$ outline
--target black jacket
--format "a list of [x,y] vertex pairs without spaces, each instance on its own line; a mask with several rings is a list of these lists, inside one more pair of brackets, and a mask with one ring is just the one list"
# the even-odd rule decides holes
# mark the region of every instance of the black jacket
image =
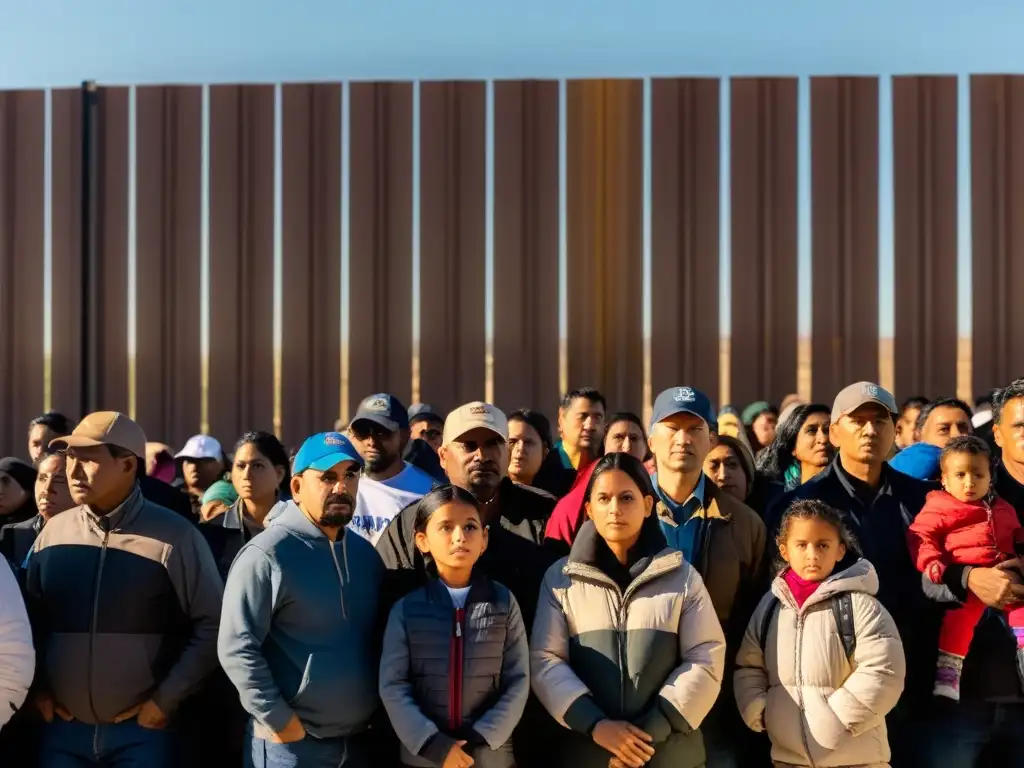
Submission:
[[[970,706],[964,702],[985,700],[1024,703],[1015,663],[1016,641],[1001,612],[989,609],[977,625],[963,669],[961,681],[961,707]],[[996,470],[994,478],[996,492],[1013,507],[1024,526],[1024,489],[1001,464]],[[971,566],[952,565],[945,571],[944,580],[952,595],[961,602],[967,600],[966,575]]]
[[[886,463],[883,468],[880,487],[875,491],[843,470],[838,456],[822,473],[796,489],[781,496],[766,512],[769,551],[774,557],[778,550],[776,540],[782,516],[792,502],[805,499],[820,500],[839,511],[865,556],[876,568],[880,584],[878,599],[893,617],[899,629],[906,653],[908,670],[904,697],[914,699],[931,697],[941,608],[926,596],[922,579],[909,553],[907,530],[924,504],[927,493],[937,487],[892,470]],[[835,572],[848,568],[858,558],[854,552],[848,552],[845,559],[836,565]]]
[[198,522],[193,512],[190,500],[186,493],[158,479],[143,475],[139,480],[140,489],[144,498],[152,503],[170,510],[181,516],[190,520],[194,523]]
[[447,483],[448,479],[441,465],[437,454],[426,441],[419,439],[414,439],[409,441],[403,456],[405,461],[431,476],[437,483]]
[[14,574],[19,575],[27,557],[33,546],[44,524],[42,515],[38,514],[31,518],[17,523],[5,525],[0,530],[0,552],[10,565]]
[[572,488],[577,474],[577,469],[564,466],[561,451],[556,447],[547,454],[531,486],[546,492],[559,499],[567,495]]
[[[506,478],[499,487],[500,524],[490,524],[488,546],[477,565],[480,573],[509,588],[520,605],[527,628],[531,628],[541,584],[546,570],[557,558],[557,553],[544,545],[545,525],[557,501],[552,496],[534,488],[517,484]],[[406,594],[426,583],[426,563],[415,545],[414,525],[418,502],[407,506],[384,530],[376,546],[388,572],[383,586],[385,607],[389,610],[392,604]]]

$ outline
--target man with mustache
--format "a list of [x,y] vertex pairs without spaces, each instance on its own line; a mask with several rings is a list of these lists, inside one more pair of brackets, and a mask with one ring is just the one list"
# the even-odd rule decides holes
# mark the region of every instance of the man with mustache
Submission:
[[397,397],[383,393],[369,396],[362,401],[348,429],[348,434],[364,462],[362,481],[359,486],[355,513],[349,528],[375,545],[386,527],[402,509],[421,498],[434,487],[434,478],[404,460],[404,452],[410,441],[410,428],[407,410]]
[[250,746],[244,765],[315,768],[343,765],[358,768],[370,766],[363,737],[377,706],[377,641],[379,590],[383,567],[372,546],[347,528],[354,512],[363,461],[349,439],[333,431],[308,437],[295,457],[291,489],[293,497],[273,523],[242,548],[233,565],[226,584],[218,647],[220,662],[239,693],[243,707],[250,715]]
[[[915,765],[918,750],[910,741],[921,727],[913,722],[931,702],[940,612],[925,596],[921,576],[909,554],[907,530],[933,486],[892,469],[886,460],[895,442],[895,420],[900,416],[893,394],[871,382],[857,382],[845,388],[836,396],[831,414],[830,439],[838,454],[829,467],[810,481],[783,496],[766,512],[770,542],[774,542],[781,516],[794,500],[817,499],[838,510],[860,545],[863,556],[873,564],[879,576],[878,600],[894,616],[907,656],[906,684],[900,704],[887,718],[890,745],[893,751],[892,765]],[[837,572],[851,566],[858,554],[851,552],[836,567]]]
[[656,471],[653,480],[658,499],[656,510],[668,544],[682,551],[685,559],[698,569],[706,585],[727,640],[726,678],[722,694],[701,727],[704,738],[708,768],[733,768],[754,764],[747,759],[747,737],[731,694],[733,661],[748,622],[760,598],[765,551],[765,526],[759,516],[743,503],[718,488],[703,472],[705,459],[717,442],[717,422],[709,399],[702,392],[685,386],[667,389],[655,399],[647,444],[655,457]]

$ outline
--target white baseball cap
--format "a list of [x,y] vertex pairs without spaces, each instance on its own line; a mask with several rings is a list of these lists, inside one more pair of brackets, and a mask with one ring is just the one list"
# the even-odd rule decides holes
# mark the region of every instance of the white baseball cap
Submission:
[[211,436],[207,435],[195,435],[188,440],[182,450],[177,454],[176,459],[214,459],[219,461],[223,461],[224,457],[221,445],[218,440]]

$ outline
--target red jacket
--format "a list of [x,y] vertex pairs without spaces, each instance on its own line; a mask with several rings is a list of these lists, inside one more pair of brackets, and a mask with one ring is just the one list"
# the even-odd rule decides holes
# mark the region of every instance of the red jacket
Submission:
[[986,502],[961,502],[945,491],[933,491],[928,494],[926,503],[908,530],[910,551],[917,568],[934,583],[941,583],[944,570],[951,563],[981,566],[992,566],[1014,555],[1015,531],[1021,527],[1015,510],[1005,501],[997,497],[991,506]]

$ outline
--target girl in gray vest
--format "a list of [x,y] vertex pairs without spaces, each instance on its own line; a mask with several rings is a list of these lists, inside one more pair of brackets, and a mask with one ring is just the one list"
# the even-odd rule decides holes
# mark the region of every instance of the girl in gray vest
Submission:
[[514,768],[511,735],[522,715],[529,691],[528,640],[518,604],[506,587],[472,571],[487,546],[487,537],[476,498],[461,488],[447,485],[426,495],[419,503],[415,521],[415,539],[433,577],[425,586],[406,596],[392,609],[386,631],[380,670],[380,696],[402,745],[401,758],[404,765],[450,768]]

